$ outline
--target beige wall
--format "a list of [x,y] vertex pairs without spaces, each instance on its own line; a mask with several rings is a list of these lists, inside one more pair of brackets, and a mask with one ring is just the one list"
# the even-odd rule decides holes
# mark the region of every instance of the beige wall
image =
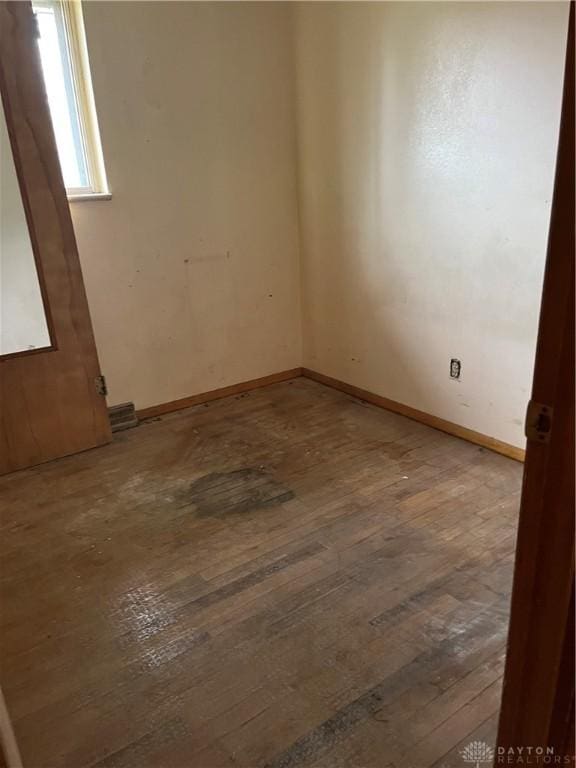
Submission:
[[129,2],[84,2],[84,11],[93,81],[112,200],[73,203],[71,207],[102,368],[108,379],[111,404],[133,399],[139,409],[300,365],[301,346],[292,45],[289,9],[285,4]]
[[[85,21],[105,157],[114,199],[71,206],[103,370],[108,378],[111,404],[132,399],[141,408],[304,364],[321,372],[516,445],[522,445],[522,423],[530,386],[552,185],[568,5],[551,3],[141,3],[85,2]],[[457,384],[447,376],[451,356],[462,359],[462,379]]]
[[[300,204],[302,239],[304,364],[323,373],[516,445],[523,445],[522,424],[530,389],[552,188],[568,10],[566,3],[307,3],[297,7],[297,36]],[[462,359],[462,381],[449,379],[449,361],[453,356]]]

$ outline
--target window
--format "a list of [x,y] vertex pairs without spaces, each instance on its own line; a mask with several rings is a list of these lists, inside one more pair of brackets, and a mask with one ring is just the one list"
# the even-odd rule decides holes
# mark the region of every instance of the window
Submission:
[[33,0],[33,7],[37,21],[41,62],[59,157],[65,185],[70,199],[93,198],[99,196],[109,197],[91,82],[81,5],[79,0]]

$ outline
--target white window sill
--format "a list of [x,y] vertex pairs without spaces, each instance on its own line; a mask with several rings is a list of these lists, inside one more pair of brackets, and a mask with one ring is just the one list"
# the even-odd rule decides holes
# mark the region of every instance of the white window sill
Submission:
[[110,200],[112,199],[112,194],[109,192],[101,192],[97,193],[74,194],[68,195],[68,199],[69,203],[93,201]]

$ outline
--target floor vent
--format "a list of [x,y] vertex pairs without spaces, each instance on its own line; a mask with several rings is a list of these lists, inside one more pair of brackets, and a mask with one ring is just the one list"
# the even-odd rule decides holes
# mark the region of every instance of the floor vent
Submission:
[[139,421],[135,411],[134,404],[130,402],[110,407],[108,409],[112,433],[138,426]]

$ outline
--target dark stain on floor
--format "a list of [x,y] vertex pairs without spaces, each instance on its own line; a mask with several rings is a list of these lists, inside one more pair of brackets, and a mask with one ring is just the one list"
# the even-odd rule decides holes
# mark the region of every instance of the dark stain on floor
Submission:
[[284,503],[295,497],[293,491],[281,485],[265,470],[257,468],[244,468],[238,470],[222,473],[210,473],[196,480],[187,491],[187,501],[194,504],[199,516],[221,517],[231,514],[241,514]]

